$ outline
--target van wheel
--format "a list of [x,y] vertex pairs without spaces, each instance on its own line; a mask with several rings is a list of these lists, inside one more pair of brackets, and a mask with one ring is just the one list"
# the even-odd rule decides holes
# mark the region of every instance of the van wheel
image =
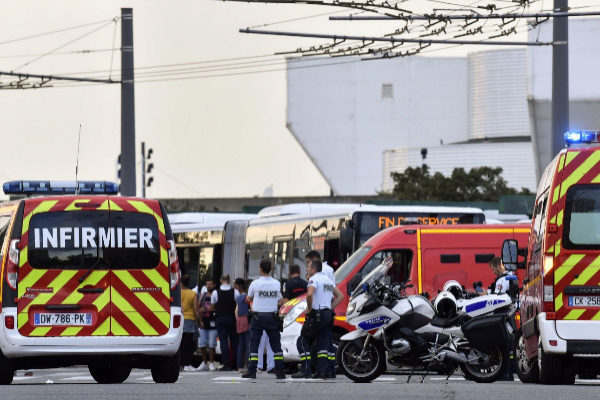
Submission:
[[527,358],[525,347],[525,341],[522,334],[522,329],[517,332],[516,348],[514,353],[516,360],[516,373],[522,383],[537,383],[539,379],[538,366],[537,359],[535,358],[531,359]]
[[6,357],[0,352],[0,385],[8,385],[12,383],[14,374],[14,369],[11,360]]
[[179,376],[180,358],[180,352],[178,351],[175,355],[165,358],[158,358],[151,369],[152,376],[155,383],[173,383],[177,382]]
[[575,379],[575,374],[565,369],[565,362],[564,364],[565,357],[561,355],[554,355],[545,353],[541,341],[541,337],[538,340],[538,352],[537,363],[540,383],[548,385],[557,385],[564,384],[569,385],[574,384]]
[[102,384],[109,384],[122,383],[129,377],[132,368],[125,364],[116,362],[109,360],[102,360],[104,361],[91,364],[88,367],[90,373],[96,382]]

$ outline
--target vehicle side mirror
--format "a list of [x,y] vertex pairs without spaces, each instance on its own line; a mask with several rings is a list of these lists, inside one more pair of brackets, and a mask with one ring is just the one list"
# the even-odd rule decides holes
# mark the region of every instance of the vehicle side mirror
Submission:
[[507,270],[512,271],[517,270],[518,260],[518,242],[513,239],[508,239],[503,242],[502,251],[502,262]]

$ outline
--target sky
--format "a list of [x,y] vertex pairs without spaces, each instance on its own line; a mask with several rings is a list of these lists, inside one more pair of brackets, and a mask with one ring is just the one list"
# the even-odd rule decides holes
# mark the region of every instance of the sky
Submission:
[[[327,15],[305,19],[301,17],[335,12],[341,16],[349,13],[329,7],[235,3],[212,0],[181,0],[176,2],[152,0],[125,1],[109,0],[21,0],[4,2],[2,23],[0,27],[0,70],[47,74],[120,78],[120,53],[109,49],[120,47],[120,25],[110,20],[120,15],[121,7],[133,7],[134,61],[137,69],[135,93],[137,152],[142,141],[153,150],[154,182],[147,192],[148,197],[163,198],[282,196],[316,196],[329,194],[329,187],[305,153],[285,127],[286,97],[285,64],[265,66],[273,72],[235,76],[239,69],[226,70],[223,63],[246,62],[251,59],[228,60],[234,58],[254,57],[316,44],[310,39],[241,34],[237,29],[288,20],[296,20],[267,28],[294,31],[357,34],[356,22],[330,22]],[[0,90],[3,150],[0,165],[0,180],[43,179],[74,180],[77,160],[79,126],[81,130],[79,149],[79,179],[115,180],[117,167],[116,160],[120,150],[120,85],[57,85],[51,88],[32,90]],[[160,75],[143,75],[144,67],[185,64],[205,68],[201,79],[162,81]],[[360,34],[382,34],[390,30],[379,22],[367,22],[360,25]],[[436,54],[442,56],[468,52],[466,47]],[[63,29],[54,34],[36,35]],[[8,79],[0,75],[0,83]],[[65,29],[88,24],[77,29]]]

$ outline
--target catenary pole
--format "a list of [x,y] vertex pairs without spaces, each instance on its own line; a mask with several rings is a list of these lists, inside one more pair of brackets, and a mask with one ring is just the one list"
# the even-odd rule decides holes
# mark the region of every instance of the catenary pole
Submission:
[[[566,44],[560,45],[554,45],[552,52],[552,113],[551,132],[552,136],[551,145],[551,159],[564,147],[564,132],[568,131],[569,127],[569,78],[568,55],[568,18],[553,18],[553,43],[562,42]],[[554,12],[561,12],[568,11],[568,0],[554,0]]]
[[135,138],[135,122],[134,89],[133,30],[132,21],[133,17],[131,8],[121,8],[122,43],[121,48],[121,159],[121,183],[120,190],[121,194],[128,196],[136,196],[136,161]]

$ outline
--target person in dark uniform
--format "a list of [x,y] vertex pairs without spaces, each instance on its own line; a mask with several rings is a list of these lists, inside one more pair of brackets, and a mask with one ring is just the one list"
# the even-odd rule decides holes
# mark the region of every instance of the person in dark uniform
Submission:
[[308,273],[310,277],[308,284],[306,318],[301,335],[298,341],[298,350],[301,357],[302,370],[291,377],[294,378],[309,378],[311,373],[311,358],[310,345],[312,341],[316,341],[317,351],[317,372],[313,378],[325,379],[327,375],[329,347],[329,343],[331,339],[331,325],[333,316],[332,309],[340,303],[343,298],[343,294],[328,277],[322,271],[322,263],[318,260],[313,260],[307,267]]
[[284,284],[284,292],[283,297],[280,302],[280,305],[307,292],[307,282],[300,277],[300,267],[294,264],[289,267],[289,275],[290,279]]
[[259,265],[260,278],[252,282],[248,288],[247,299],[251,304],[252,310],[252,316],[250,330],[250,346],[249,355],[248,372],[242,375],[243,378],[248,378],[255,379],[259,354],[258,349],[263,332],[264,330],[269,338],[269,342],[274,354],[275,367],[277,379],[285,379],[283,357],[283,353],[281,348],[278,309],[278,302],[282,297],[280,289],[280,282],[271,276],[272,265],[270,260],[262,260]]

